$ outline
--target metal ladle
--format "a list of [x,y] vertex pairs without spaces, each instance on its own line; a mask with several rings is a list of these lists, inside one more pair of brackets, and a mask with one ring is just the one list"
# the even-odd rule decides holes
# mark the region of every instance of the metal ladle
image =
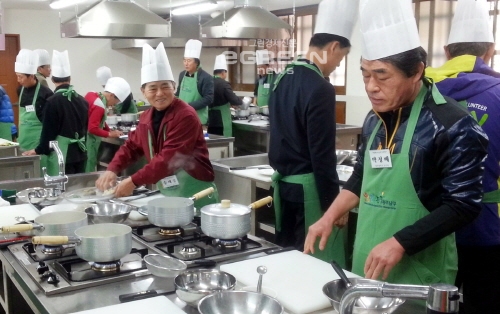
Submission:
[[[331,265],[335,271],[339,276],[342,281],[343,281],[347,288],[349,288],[353,286],[352,284],[341,267],[340,266],[336,261],[332,260],[331,263]],[[363,302],[361,298],[359,298],[359,301],[362,306],[362,307],[367,308],[367,307]]]
[[267,271],[267,268],[264,266],[258,266],[257,269],[258,275],[259,273],[259,278],[257,286],[257,293],[261,293],[262,286],[262,282],[263,276]]

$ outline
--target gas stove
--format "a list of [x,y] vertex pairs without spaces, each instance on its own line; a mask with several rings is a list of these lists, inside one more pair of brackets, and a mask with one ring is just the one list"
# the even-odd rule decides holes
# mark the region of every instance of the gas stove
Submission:
[[46,295],[50,295],[124,280],[150,274],[142,258],[147,254],[151,252],[149,248],[141,243],[133,239],[131,252],[119,261],[114,261],[104,264],[96,264],[80,259],[76,254],[74,246],[63,246],[59,249],[51,250],[47,254],[44,247],[40,246],[34,246],[30,243],[21,243],[12,245],[8,247],[9,250],[19,262],[29,275],[45,293]]

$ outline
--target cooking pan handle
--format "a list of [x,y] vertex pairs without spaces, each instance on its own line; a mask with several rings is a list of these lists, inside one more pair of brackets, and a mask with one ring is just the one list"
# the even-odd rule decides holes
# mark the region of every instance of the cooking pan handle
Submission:
[[259,208],[272,202],[273,198],[270,196],[268,196],[253,203],[248,206],[253,209]]
[[11,226],[6,226],[0,227],[1,232],[4,233],[12,233],[28,231],[35,229],[38,229],[32,224],[28,224],[22,223],[24,224],[20,224]]
[[194,194],[193,197],[190,199],[196,200],[200,199],[214,192],[214,188],[212,187],[211,187]]
[[32,243],[35,244],[57,245],[59,245],[71,243],[78,243],[81,241],[80,240],[74,237],[64,236],[34,236],[32,239]]

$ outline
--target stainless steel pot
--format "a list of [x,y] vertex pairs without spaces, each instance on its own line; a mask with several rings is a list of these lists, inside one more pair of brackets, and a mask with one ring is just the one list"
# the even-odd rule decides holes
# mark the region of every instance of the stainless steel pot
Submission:
[[87,225],[87,214],[83,212],[73,211],[61,211],[59,212],[48,213],[39,216],[34,219],[34,224],[19,224],[12,226],[5,226],[0,228],[3,233],[30,232],[24,235],[51,236],[73,236],[76,229]]
[[128,113],[124,114],[121,114],[121,121],[124,122],[136,122],[138,118],[138,115],[135,113]]
[[32,238],[32,244],[60,245],[71,243],[76,243],[76,252],[79,257],[87,261],[104,263],[107,262],[117,261],[129,254],[132,247],[132,228],[126,225],[108,223],[110,224],[98,224],[81,227],[76,230],[74,237],[64,236],[38,236]]
[[214,188],[208,188],[194,195],[190,198],[176,197],[167,197],[159,198],[149,201],[146,207],[148,215],[148,219],[150,223],[160,227],[171,228],[183,226],[188,224],[194,219],[194,201],[204,197],[208,195],[214,191]]
[[260,107],[260,112],[264,115],[268,116],[269,114],[269,107],[267,106],[264,106]]
[[221,203],[213,204],[205,206],[201,209],[201,226],[203,233],[210,237],[218,239],[233,240],[244,236],[251,230],[251,210],[263,206],[272,202],[272,197],[268,196],[251,204],[248,206],[237,204],[231,204],[229,200],[222,200]]
[[254,105],[250,105],[249,108],[249,113],[252,114],[258,114],[259,112],[259,107]]
[[239,109],[238,111],[237,109],[236,115],[237,113],[237,117],[242,118],[247,118],[250,114],[250,113],[249,109]]

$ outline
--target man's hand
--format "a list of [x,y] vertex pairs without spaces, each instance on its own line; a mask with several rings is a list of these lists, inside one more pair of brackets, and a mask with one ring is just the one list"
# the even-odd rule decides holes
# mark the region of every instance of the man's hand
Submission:
[[377,280],[383,273],[382,280],[386,280],[389,274],[392,269],[402,258],[405,252],[405,251],[401,244],[393,237],[374,247],[370,253],[365,263],[364,271],[365,275],[365,278]]
[[117,187],[115,191],[115,196],[118,197],[123,197],[131,195],[136,186],[135,185],[132,181],[130,177],[120,182]]
[[108,137],[111,138],[117,138],[123,135],[123,132],[116,130],[112,130],[111,132],[110,130]]
[[342,216],[341,218],[334,222],[334,225],[340,228],[342,228],[348,223],[349,213],[349,212]]
[[110,171],[105,171],[98,179],[96,182],[96,186],[99,190],[104,191],[111,188],[115,186],[117,181],[117,176],[114,172]]
[[333,222],[325,216],[309,227],[307,235],[305,240],[304,247],[304,253],[307,254],[311,253],[315,253],[314,249],[314,245],[318,237],[320,238],[319,249],[322,250],[325,248],[328,238],[332,231],[333,226]]
[[24,156],[30,156],[37,155],[37,154],[34,149],[32,150],[26,151],[21,154]]

